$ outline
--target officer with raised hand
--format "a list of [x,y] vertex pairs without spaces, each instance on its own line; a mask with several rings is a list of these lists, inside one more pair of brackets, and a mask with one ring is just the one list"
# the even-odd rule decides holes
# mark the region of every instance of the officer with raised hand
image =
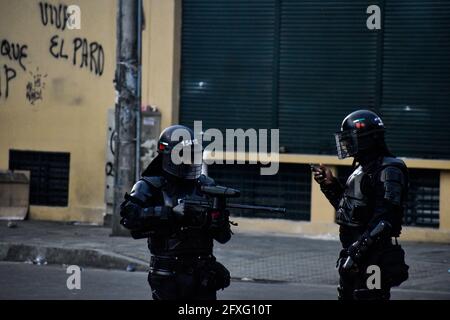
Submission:
[[[385,129],[382,119],[375,113],[368,110],[358,110],[348,115],[343,121],[340,131],[335,134],[336,145],[339,159],[353,157],[353,173],[349,176],[345,186],[341,185],[330,169],[323,165],[315,165],[311,166],[315,181],[319,183],[322,191],[336,211],[336,221],[340,226],[340,240],[343,246],[337,264],[340,277],[340,284],[338,288],[339,300],[386,300],[390,298],[390,289],[408,279],[408,267],[405,263],[403,250],[397,242],[400,233],[408,191],[408,171],[405,163],[391,154],[385,142]],[[378,269],[380,281],[368,279]]]

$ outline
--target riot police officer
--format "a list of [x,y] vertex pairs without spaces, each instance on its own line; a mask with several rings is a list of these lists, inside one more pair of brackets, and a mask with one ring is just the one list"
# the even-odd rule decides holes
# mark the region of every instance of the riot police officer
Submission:
[[191,129],[176,124],[164,130],[160,136],[158,146],[158,155],[143,173],[141,178],[133,187],[130,193],[125,195],[125,200],[121,206],[121,224],[130,230],[133,238],[148,238],[148,247],[151,253],[150,270],[148,280],[152,290],[152,295],[155,300],[174,300],[178,299],[203,300],[215,300],[217,290],[227,287],[230,282],[230,275],[227,269],[213,257],[213,239],[223,244],[230,240],[231,234],[228,211],[212,212],[210,210],[200,213],[184,205],[181,200],[188,197],[192,199],[205,199],[206,195],[202,193],[201,187],[215,184],[213,179],[201,174],[202,164],[202,148]]
[[391,154],[385,142],[385,129],[382,119],[374,112],[367,110],[359,110],[350,114],[343,120],[340,131],[335,134],[338,158],[354,157],[353,170],[344,187],[334,176],[330,169],[322,165],[312,167],[314,178],[320,185],[322,191],[336,210],[336,221],[340,226],[339,232],[342,248],[337,264],[340,277],[338,292],[340,300],[386,300],[390,298],[390,289],[406,280],[408,276],[408,268],[404,260],[404,252],[397,240],[401,232],[402,219],[408,193],[408,172],[405,163]]

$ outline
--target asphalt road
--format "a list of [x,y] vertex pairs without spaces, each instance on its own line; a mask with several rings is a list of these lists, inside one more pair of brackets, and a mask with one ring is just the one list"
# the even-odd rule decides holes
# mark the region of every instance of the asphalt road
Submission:
[[[215,244],[214,251],[216,258],[228,268],[234,279],[249,278],[259,280],[281,281],[299,285],[332,287],[333,298],[338,275],[335,267],[337,256],[341,247],[339,241],[328,235],[312,238],[262,233],[241,233],[238,227],[230,241],[224,245]],[[138,261],[141,267],[147,268],[150,255],[145,239],[135,240],[130,237],[110,237],[110,228],[31,220],[19,222],[17,228],[8,228],[5,222],[0,223],[0,260],[15,261],[35,260],[39,256],[44,256],[52,264],[78,264],[85,267],[124,269],[129,262],[123,261],[121,266],[111,266],[110,260],[117,256]],[[450,244],[405,242],[399,241],[406,252],[406,262],[410,267],[408,280],[401,285],[402,289],[436,292],[450,292]],[[101,252],[95,256],[91,251]]]
[[[66,283],[69,276],[66,272],[66,267],[54,265],[35,265],[23,263],[0,262],[0,300],[56,299],[71,300],[90,300],[105,299],[112,300],[133,299],[138,300],[151,299],[150,291],[147,282],[147,274],[142,272],[129,272],[113,270],[91,269],[81,269],[81,289],[68,290]],[[291,283],[259,283],[243,281],[234,281],[227,289],[218,293],[218,298],[222,300],[276,300],[280,299],[291,300],[331,300],[336,299],[336,290],[334,285],[322,285]],[[418,300],[429,299],[450,300],[450,292],[409,289],[393,289],[392,299]]]

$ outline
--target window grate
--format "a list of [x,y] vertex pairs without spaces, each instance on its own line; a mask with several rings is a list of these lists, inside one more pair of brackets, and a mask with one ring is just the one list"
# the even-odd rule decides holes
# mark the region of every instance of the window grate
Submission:
[[284,207],[288,210],[286,214],[274,214],[266,212],[247,210],[237,210],[233,209],[232,213],[236,216],[251,217],[274,218],[281,218],[295,220],[310,220],[310,212],[311,178],[309,166],[305,165],[291,164],[280,164],[278,175],[264,176],[260,175],[260,165],[212,165],[208,167],[209,175],[220,185],[224,185],[241,190],[241,197],[230,201],[245,204],[253,204],[280,207]]
[[9,170],[26,170],[30,171],[30,204],[34,205],[57,206],[68,206],[68,200],[69,173],[70,167],[70,153],[64,153],[27,151],[10,150],[9,165]]
[[410,170],[410,185],[407,210],[405,214],[405,225],[432,227],[437,228],[439,227],[439,189],[440,173],[436,170]]

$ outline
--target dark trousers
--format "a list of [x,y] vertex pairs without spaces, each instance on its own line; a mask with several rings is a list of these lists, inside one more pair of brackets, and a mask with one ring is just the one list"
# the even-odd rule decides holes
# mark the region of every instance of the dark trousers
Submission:
[[148,281],[152,291],[152,296],[154,300],[216,300],[216,290],[202,285],[201,280],[193,273],[177,273],[170,275],[162,275],[150,272],[148,277]]
[[368,289],[366,283],[367,277],[364,273],[363,275],[359,274],[359,275],[350,277],[341,275],[339,279],[338,296],[338,300],[390,300],[390,287],[385,287],[383,285],[381,289]]
[[[385,282],[383,275],[381,278],[381,289],[368,289],[367,285],[367,281],[370,275],[367,272],[367,267],[371,265],[379,265],[380,252],[372,252],[367,258],[364,264],[361,265],[358,272],[350,271],[352,272],[342,272],[341,268],[346,258],[345,250],[342,250],[338,262],[338,266],[340,277],[339,276],[338,299],[341,300],[390,300],[390,285]],[[381,270],[382,273],[387,270]]]

